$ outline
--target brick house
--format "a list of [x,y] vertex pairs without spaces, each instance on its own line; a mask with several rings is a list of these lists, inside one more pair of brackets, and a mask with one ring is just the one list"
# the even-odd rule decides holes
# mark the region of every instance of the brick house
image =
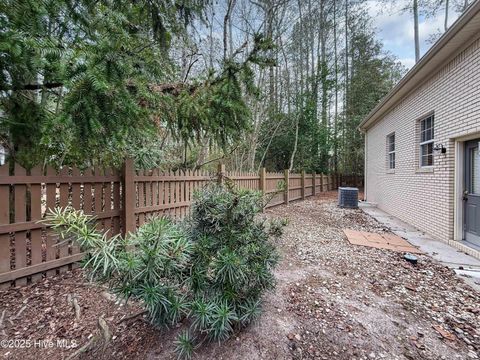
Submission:
[[365,199],[390,214],[414,226],[435,238],[444,241],[480,258],[480,157],[479,153],[480,139],[480,1],[475,1],[468,9],[370,113],[358,127],[365,133]]

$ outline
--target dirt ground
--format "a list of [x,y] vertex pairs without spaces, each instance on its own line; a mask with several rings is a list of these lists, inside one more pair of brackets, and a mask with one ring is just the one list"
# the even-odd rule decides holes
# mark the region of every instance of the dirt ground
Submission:
[[[350,245],[342,232],[343,228],[378,232],[389,231],[360,210],[339,209],[335,204],[336,193],[269,209],[265,216],[287,218],[290,222],[278,245],[283,259],[276,272],[277,289],[265,297],[264,311],[257,323],[222,344],[207,344],[196,350],[196,359],[477,359],[480,352],[480,295],[467,285],[449,269],[420,254],[417,266],[406,262],[399,253]],[[10,343],[1,343],[0,356],[7,359],[66,359],[98,333],[98,320],[101,316],[108,325],[113,339],[106,345],[98,344],[94,350],[75,357],[82,359],[174,359],[173,340],[180,329],[155,330],[140,317],[124,320],[125,316],[135,314],[140,310],[132,305],[126,307],[112,299],[105,289],[88,283],[79,269],[31,286],[0,292],[0,340],[9,339]],[[71,304],[74,297],[81,309],[78,320]]]

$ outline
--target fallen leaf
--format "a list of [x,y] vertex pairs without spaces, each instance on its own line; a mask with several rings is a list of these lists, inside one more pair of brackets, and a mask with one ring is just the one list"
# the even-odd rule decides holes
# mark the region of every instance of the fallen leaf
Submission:
[[409,290],[416,292],[417,290],[417,288],[411,285],[407,285],[409,284],[405,285],[405,289],[406,288]]
[[451,341],[455,341],[456,339],[455,335],[445,330],[442,326],[438,325],[433,325],[432,327],[444,338]]

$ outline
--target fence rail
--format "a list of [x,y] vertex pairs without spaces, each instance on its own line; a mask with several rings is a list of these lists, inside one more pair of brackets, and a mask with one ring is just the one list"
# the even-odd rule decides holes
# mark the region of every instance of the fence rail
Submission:
[[141,171],[135,171],[132,160],[127,160],[122,171],[96,168],[82,170],[74,168],[65,168],[58,172],[49,167],[44,171],[38,166],[29,171],[16,164],[11,172],[7,164],[0,167],[0,289],[14,285],[18,286],[41,280],[45,276],[52,276],[72,269],[83,256],[78,247],[73,244],[66,246],[55,246],[58,241],[51,231],[39,220],[43,219],[48,209],[58,206],[72,206],[96,217],[96,227],[112,235],[131,232],[148,220],[148,216],[159,215],[181,218],[188,214],[194,192],[204,186],[207,182],[221,178],[228,178],[238,187],[259,190],[266,194],[273,194],[267,207],[284,204],[334,189],[340,184],[348,185],[361,184],[361,178],[351,178],[320,174],[292,174],[287,171],[280,173],[271,173],[262,168],[259,174],[249,173],[227,172],[222,164],[215,173],[193,171],[161,172],[157,169]]

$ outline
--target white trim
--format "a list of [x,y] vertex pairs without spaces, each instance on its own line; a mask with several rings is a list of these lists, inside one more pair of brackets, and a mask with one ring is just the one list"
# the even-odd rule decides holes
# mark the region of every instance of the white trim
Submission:
[[426,154],[427,157],[431,154],[432,158],[432,165],[422,165],[423,160],[422,147],[422,146],[427,145],[431,143],[434,143],[434,139],[419,143],[419,169],[429,168],[433,168],[435,163],[434,157],[433,146],[432,147],[432,153],[429,153]]
[[[396,149],[396,141],[395,132],[391,132],[393,133],[388,134],[386,138],[387,146],[387,172],[393,170],[395,170],[396,164],[396,157],[394,160],[394,165],[395,166],[391,167],[391,159],[390,155],[394,154],[394,158],[395,157]],[[391,140],[393,138],[393,150],[394,151],[390,150]]]
[[364,141],[364,200],[366,201],[368,197],[367,196],[367,183],[368,177],[367,179],[368,160],[368,134],[365,134]]
[[474,140],[475,139],[480,138],[480,132],[479,132],[474,129],[475,131],[476,132],[470,131],[464,132],[459,134],[455,134],[455,135],[449,137],[450,140],[465,142],[470,140]]
[[[434,139],[430,139],[432,140],[429,140],[422,142],[419,143],[420,147],[423,145],[430,144],[428,143],[433,143],[434,141]],[[433,155],[433,152],[432,153]]]
[[[480,131],[475,133],[468,133],[455,138],[455,144],[454,185],[454,232],[453,236],[455,241],[459,241],[463,240],[464,233],[463,230],[464,221],[463,217],[464,207],[463,201],[464,181],[465,142],[479,138],[480,138]],[[480,259],[480,256],[476,257]]]
[[426,53],[379,103],[362,121],[358,128],[365,132],[388,111],[392,109],[400,100],[409,96],[423,83],[427,81],[442,67],[454,58],[472,43],[478,39],[478,26],[480,10],[480,1],[473,1],[464,12]]
[[[422,151],[422,147],[431,143],[434,144],[435,130],[435,120],[434,111],[432,113],[418,120],[419,134],[418,132],[419,138],[420,136],[418,149],[419,153],[418,165],[420,169],[433,167],[435,163],[434,157],[433,146],[432,144],[432,154],[431,152],[432,160],[432,165],[422,165],[423,156]],[[423,133],[426,133],[427,131],[431,131],[432,138],[423,142],[421,141]],[[431,121],[431,126],[427,129],[425,124],[425,128],[426,129],[422,130],[422,123],[426,123],[427,119]],[[427,152],[427,158],[429,155]]]
[[455,164],[454,166],[455,170],[454,179],[454,228],[453,241],[461,241],[463,238],[463,207],[464,175],[464,146],[465,142],[457,140],[455,142]]

